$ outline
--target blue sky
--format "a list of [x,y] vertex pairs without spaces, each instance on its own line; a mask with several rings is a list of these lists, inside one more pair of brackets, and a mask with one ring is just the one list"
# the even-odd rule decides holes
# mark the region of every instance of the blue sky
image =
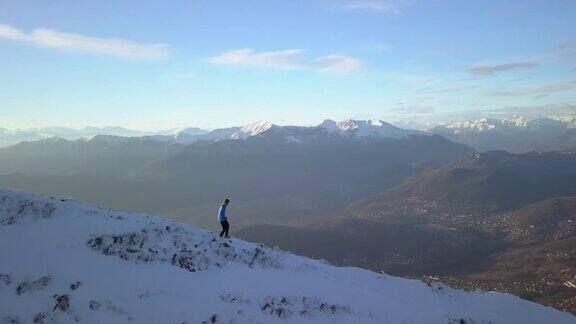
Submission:
[[571,0],[479,1],[443,0],[278,0],[86,1],[20,1],[0,1],[0,127],[13,128],[56,126],[73,127],[115,125],[147,130],[189,126],[212,128],[267,120],[280,124],[315,124],[326,118],[375,118],[433,123],[445,120],[516,114],[548,114],[576,112],[576,2]]

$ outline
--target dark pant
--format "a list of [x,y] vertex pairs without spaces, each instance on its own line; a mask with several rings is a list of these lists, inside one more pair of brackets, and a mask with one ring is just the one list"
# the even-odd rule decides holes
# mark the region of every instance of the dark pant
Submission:
[[224,235],[229,236],[229,228],[230,226],[227,220],[223,220],[225,221],[220,221],[221,227],[222,225],[222,230],[219,236],[222,237]]

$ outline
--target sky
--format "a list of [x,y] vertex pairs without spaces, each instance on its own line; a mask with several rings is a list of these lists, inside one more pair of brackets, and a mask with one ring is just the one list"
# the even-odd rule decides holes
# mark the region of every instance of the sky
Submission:
[[62,1],[0,0],[0,126],[9,129],[54,126],[75,127],[117,125],[140,130],[154,130],[193,126],[210,129],[267,120],[277,124],[313,125],[327,119],[378,119],[429,124],[455,120],[517,114],[534,115],[576,113],[576,1],[570,0],[263,0],[152,0]]

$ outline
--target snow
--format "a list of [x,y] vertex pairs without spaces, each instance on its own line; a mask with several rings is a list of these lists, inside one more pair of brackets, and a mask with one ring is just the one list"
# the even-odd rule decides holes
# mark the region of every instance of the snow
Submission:
[[[49,138],[60,138],[72,141],[82,139],[86,140],[101,139],[101,136],[132,137],[139,137],[144,136],[151,139],[164,142],[172,142],[185,145],[193,143],[199,140],[215,141],[232,140],[240,140],[259,135],[271,129],[287,129],[307,126],[278,126],[266,121],[259,121],[249,125],[215,129],[209,132],[196,127],[152,132],[137,131],[116,127],[87,127],[81,130],[58,127],[53,127],[34,129],[21,129],[11,130],[4,128],[0,128],[0,147],[5,147],[25,141],[36,141]],[[520,130],[529,128],[537,131],[545,127],[576,128],[576,114],[568,114],[566,115],[553,115],[545,117],[530,117],[518,115],[506,118],[502,120],[487,118],[449,123],[437,126],[446,129],[455,134],[470,132],[476,133],[506,130]],[[416,134],[426,134],[422,131],[427,128],[410,121],[395,121],[396,125],[404,125],[405,129],[377,119],[371,120],[355,120],[350,118],[343,121],[326,120],[317,126],[312,126],[326,129],[330,133],[346,136],[365,138],[401,138]]]
[[240,127],[221,128],[213,130],[209,132],[191,132],[182,131],[177,133],[174,138],[174,142],[181,144],[190,144],[200,140],[214,141],[233,140],[241,140],[249,137],[258,135],[272,128],[279,127],[265,121],[262,121]]
[[328,132],[346,136],[354,136],[362,138],[401,138],[416,134],[421,134],[421,131],[402,129],[380,120],[358,120],[348,119],[343,121],[337,122],[330,120],[326,120],[317,127],[325,128]]
[[119,212],[64,199],[49,198],[18,191],[0,189],[0,318],[6,322],[12,320],[29,323],[36,319],[47,322],[132,323],[338,323],[457,323],[462,319],[469,323],[576,323],[575,318],[571,315],[506,294],[487,292],[463,292],[440,285],[428,285],[419,281],[403,279],[356,268],[341,268],[237,239],[220,239],[211,232],[196,227],[142,214]]
[[576,128],[576,114],[570,114],[566,115],[556,115],[550,116],[551,119],[559,121],[567,125],[567,127],[572,128]]
[[244,126],[238,131],[231,135],[231,139],[244,139],[251,136],[255,136],[260,134],[264,132],[277,126],[274,125],[267,121],[260,121],[255,123]]
[[484,119],[470,121],[454,122],[443,126],[445,127],[459,132],[463,129],[467,129],[474,130],[480,132],[491,130],[497,128],[501,121],[494,119],[488,119],[484,118]]
[[530,117],[519,115],[515,115],[510,117],[502,119],[497,119],[485,118],[476,120],[462,121],[445,124],[443,127],[449,129],[455,134],[466,132],[474,132],[478,133],[500,131],[509,130],[509,131],[530,129],[531,130],[541,130],[547,127],[550,128],[569,128],[576,127],[576,115],[549,116],[547,117]]
[[[118,144],[125,143],[130,141],[130,137],[123,137],[111,135],[95,135],[93,136],[85,139],[84,141],[89,142],[95,142],[105,144]],[[82,139],[78,141],[83,141]]]

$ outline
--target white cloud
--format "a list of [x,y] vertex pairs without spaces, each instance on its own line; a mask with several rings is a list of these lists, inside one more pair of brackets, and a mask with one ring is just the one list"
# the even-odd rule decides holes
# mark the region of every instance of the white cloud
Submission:
[[524,60],[522,61],[496,62],[487,62],[477,63],[468,68],[469,73],[475,76],[492,76],[497,73],[512,70],[532,68],[540,65],[536,62],[528,60]]
[[22,40],[26,38],[26,35],[25,35],[18,29],[11,26],[0,23],[0,38],[2,38],[12,40]]
[[221,65],[232,65],[264,68],[279,69],[288,69],[313,68],[325,72],[349,72],[361,68],[362,64],[361,60],[356,58],[339,54],[331,54],[313,59],[307,59],[304,55],[304,50],[298,49],[293,49],[277,51],[257,52],[252,49],[238,49],[219,54],[209,59],[210,63]]
[[411,4],[411,1],[407,0],[345,0],[340,7],[344,9],[357,10],[382,11],[386,11],[396,13],[400,13],[401,9]]
[[362,66],[362,62],[358,59],[353,57],[337,54],[326,55],[328,56],[319,57],[313,61],[319,66],[321,71],[328,72],[348,72],[360,69]]
[[227,65],[241,65],[258,67],[284,69],[291,69],[300,68],[305,65],[302,58],[303,50],[299,49],[293,49],[278,51],[271,51],[258,53],[251,49],[239,49],[222,53],[208,60],[212,63]]
[[171,50],[169,46],[165,44],[146,44],[122,39],[93,37],[79,34],[69,33],[47,28],[38,28],[29,33],[26,33],[18,29],[8,25],[0,24],[0,39],[4,39],[24,42],[33,44],[39,46],[62,50],[126,57],[151,59],[164,58],[171,55]]
[[514,96],[533,95],[545,95],[558,92],[570,91],[576,89],[576,81],[569,81],[565,82],[559,82],[557,83],[534,86],[521,87],[512,89],[501,89],[489,91],[485,93],[486,95],[504,97]]

